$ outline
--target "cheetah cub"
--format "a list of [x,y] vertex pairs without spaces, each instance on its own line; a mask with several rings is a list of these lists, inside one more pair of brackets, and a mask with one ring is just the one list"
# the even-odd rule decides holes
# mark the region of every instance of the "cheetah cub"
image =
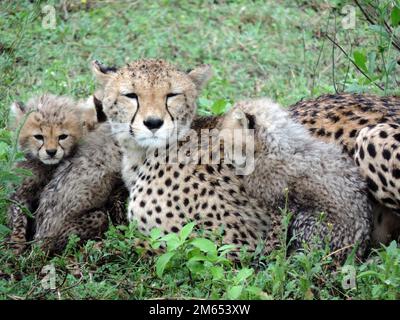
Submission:
[[95,110],[91,110],[86,103],[79,103],[68,97],[45,94],[30,99],[25,106],[22,102],[16,102],[11,105],[11,113],[14,119],[13,128],[22,125],[18,139],[19,146],[27,159],[17,164],[18,167],[31,171],[32,175],[25,178],[17,190],[12,194],[11,199],[13,203],[8,209],[8,221],[12,231],[10,241],[15,251],[19,252],[24,249],[26,241],[32,237],[32,226],[23,208],[27,209],[31,212],[36,211],[41,192],[52,177],[54,172],[60,163],[74,154],[78,143],[88,130],[95,125]]
[[311,136],[303,126],[291,120],[288,113],[277,104],[268,99],[259,99],[237,103],[234,107],[226,116],[222,125],[224,129],[254,129],[254,172],[243,176],[243,182],[248,193],[259,200],[265,208],[274,206],[284,198],[287,189],[289,202],[297,209],[292,219],[290,231],[294,238],[294,247],[298,247],[304,242],[308,243],[322,239],[328,240],[333,251],[339,250],[338,257],[344,257],[358,244],[357,255],[361,257],[365,252],[370,238],[372,209],[368,200],[365,184],[350,159],[343,155],[337,147],[317,140]]

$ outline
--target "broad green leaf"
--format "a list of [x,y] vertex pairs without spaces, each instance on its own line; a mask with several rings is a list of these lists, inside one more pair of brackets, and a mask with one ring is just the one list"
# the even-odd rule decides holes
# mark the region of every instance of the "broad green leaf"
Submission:
[[367,62],[367,58],[365,54],[359,51],[355,51],[353,54],[354,61],[359,68],[365,72],[368,73],[368,69],[366,64]]
[[158,228],[153,228],[150,232],[150,237],[152,240],[156,240],[160,238],[162,233],[161,234],[161,230]]
[[199,261],[193,260],[189,260],[186,265],[192,273],[199,274],[204,273],[205,269],[205,267],[203,263]]
[[217,115],[219,115],[225,113],[227,105],[228,105],[228,101],[224,99],[220,99],[216,101],[215,101],[211,107],[212,112]]
[[186,240],[191,233],[195,225],[195,222],[191,222],[191,223],[185,225],[181,230],[179,234],[180,239],[183,243]]
[[243,286],[234,286],[229,289],[228,288],[227,294],[227,298],[233,300],[237,300],[240,296],[242,292],[243,288]]
[[161,238],[160,240],[166,242],[168,251],[170,251],[174,250],[179,247],[181,243],[177,234],[173,233],[171,233]]
[[209,254],[214,255],[218,254],[217,253],[216,245],[211,241],[207,239],[203,238],[192,239],[192,245],[198,248],[202,251]]
[[161,278],[167,265],[171,259],[175,254],[175,252],[168,252],[166,253],[165,253],[158,258],[156,264],[156,272],[157,276]]
[[223,278],[224,276],[224,272],[222,267],[216,266],[214,266],[210,268],[210,271],[213,277],[213,280],[219,280]]
[[222,246],[218,248],[218,251],[232,250],[236,248],[236,245],[230,244],[225,244],[227,245],[222,245]]
[[249,277],[253,274],[254,270],[249,268],[244,268],[239,271],[235,278],[236,283],[240,283],[247,279]]
[[262,292],[261,288],[253,286],[250,286],[245,289],[245,290],[251,294],[252,294],[256,296],[260,296]]
[[394,27],[398,26],[400,23],[400,8],[396,6],[395,6],[392,11],[391,14],[391,25]]

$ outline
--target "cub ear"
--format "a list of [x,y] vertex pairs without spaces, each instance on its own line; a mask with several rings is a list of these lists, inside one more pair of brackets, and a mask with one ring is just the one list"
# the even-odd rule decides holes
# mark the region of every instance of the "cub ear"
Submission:
[[247,115],[242,109],[238,108],[234,108],[230,110],[223,116],[222,127],[224,129],[248,129],[249,127],[249,121]]
[[24,115],[25,115],[26,109],[25,105],[22,102],[16,101],[15,102],[14,101],[10,107],[10,110],[11,114],[14,118],[16,122],[19,122]]
[[103,86],[108,82],[111,76],[117,72],[117,68],[115,67],[108,67],[104,65],[97,60],[93,60],[91,64],[92,66],[92,70],[98,82]]
[[195,84],[198,91],[200,91],[205,85],[212,76],[212,69],[210,65],[208,65],[204,64],[199,66],[188,72],[189,77],[190,77]]

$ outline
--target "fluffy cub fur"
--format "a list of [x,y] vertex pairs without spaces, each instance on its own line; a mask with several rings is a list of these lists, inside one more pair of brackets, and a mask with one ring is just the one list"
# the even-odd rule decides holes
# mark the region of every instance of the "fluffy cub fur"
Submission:
[[253,129],[255,140],[254,170],[251,174],[243,176],[243,181],[248,194],[260,200],[264,207],[268,208],[281,201],[287,189],[289,202],[299,209],[292,219],[291,226],[291,231],[295,238],[294,245],[298,246],[304,242],[308,243],[325,238],[329,241],[332,250],[340,250],[339,256],[343,256],[352,249],[354,245],[358,245],[357,255],[361,256],[365,253],[370,237],[372,219],[371,208],[366,191],[366,186],[350,159],[343,155],[337,147],[317,140],[311,136],[303,126],[290,119],[289,114],[278,105],[268,99],[257,99],[238,103],[226,116],[223,128],[240,129]]
[[74,156],[65,161],[54,171],[52,180],[45,186],[41,195],[36,213],[36,231],[34,239],[40,242],[43,249],[51,253],[56,253],[63,250],[68,241],[69,236],[73,234],[78,236],[82,242],[86,240],[101,238],[109,225],[109,220],[115,224],[121,224],[126,223],[126,214],[125,203],[128,193],[120,176],[121,168],[121,154],[119,145],[115,142],[108,123],[102,123],[87,135],[80,145]]
[[18,139],[20,149],[24,152],[26,160],[17,164],[18,167],[30,170],[32,174],[24,179],[22,183],[11,197],[13,204],[9,207],[8,214],[9,224],[12,230],[11,237],[11,242],[17,252],[23,249],[32,226],[28,227],[28,217],[23,211],[23,207],[32,212],[36,210],[41,192],[52,176],[58,165],[73,155],[79,142],[89,129],[93,127],[95,122],[95,110],[86,103],[75,101],[68,97],[45,94],[29,100],[26,105],[20,102],[12,103],[11,112],[14,119],[13,128],[21,127]]

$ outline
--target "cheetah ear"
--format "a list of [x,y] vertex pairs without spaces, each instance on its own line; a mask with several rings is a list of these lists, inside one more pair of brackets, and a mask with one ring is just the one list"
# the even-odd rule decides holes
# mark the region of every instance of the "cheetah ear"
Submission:
[[212,69],[210,65],[205,64],[199,66],[188,72],[189,77],[190,77],[195,84],[198,91],[200,91],[205,85],[212,76]]
[[108,67],[104,65],[97,60],[93,60],[91,64],[92,66],[92,70],[98,82],[103,86],[107,83],[112,75],[116,73],[117,69],[116,67]]
[[100,123],[105,122],[107,121],[107,117],[103,110],[103,106],[101,100],[99,100],[94,94],[93,96],[93,101],[95,106],[97,117],[98,122]]
[[25,105],[22,102],[16,101],[15,102],[14,101],[10,107],[10,110],[11,114],[14,118],[16,122],[19,122],[21,118],[25,115],[26,109]]

